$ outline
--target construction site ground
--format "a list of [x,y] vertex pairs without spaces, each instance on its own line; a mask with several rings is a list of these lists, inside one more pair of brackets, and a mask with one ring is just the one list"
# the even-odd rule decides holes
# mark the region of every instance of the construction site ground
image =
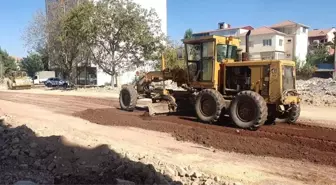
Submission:
[[[317,107],[302,105],[302,115],[297,125],[290,125],[280,122],[275,125],[265,126],[256,131],[248,131],[235,128],[227,123],[225,119],[218,125],[210,125],[197,122],[196,118],[192,113],[178,114],[165,116],[149,117],[141,110],[130,112],[120,111],[117,98],[119,94],[109,92],[97,93],[50,91],[32,89],[19,91],[0,91],[0,99],[1,109],[10,124],[14,127],[25,125],[29,128],[39,137],[63,136],[69,143],[86,148],[93,148],[104,144],[117,153],[128,156],[131,160],[140,161],[144,158],[149,159],[145,162],[155,165],[162,164],[169,166],[174,166],[173,171],[169,173],[172,179],[186,184],[196,182],[195,178],[188,181],[180,173],[181,169],[196,171],[197,173],[206,174],[208,178],[213,178],[214,182],[231,182],[246,184],[336,184],[336,127],[335,114],[336,108]],[[159,172],[167,174],[167,167]],[[93,156],[92,160],[98,160]]]

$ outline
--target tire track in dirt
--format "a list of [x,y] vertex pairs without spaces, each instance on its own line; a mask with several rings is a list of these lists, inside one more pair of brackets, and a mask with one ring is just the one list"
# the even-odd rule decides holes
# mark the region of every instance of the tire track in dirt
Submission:
[[227,151],[262,156],[270,156],[314,162],[315,163],[336,166],[336,130],[332,129],[315,126],[279,124],[268,126],[264,126],[256,131],[241,130],[230,126],[224,121],[222,126],[214,125],[210,125],[199,123],[193,115],[175,115],[151,117],[143,116],[144,111],[125,112],[118,109],[119,105],[117,100],[97,98],[68,96],[42,95],[19,93],[14,93],[0,92],[0,99],[13,102],[31,104],[43,107],[49,110],[70,115],[70,114],[90,121],[94,123],[105,125],[135,127],[151,130],[170,133],[178,140],[195,142],[205,146]]
[[299,125],[292,125],[280,124],[269,126],[264,126],[257,131],[252,131],[242,130],[226,126],[208,125],[196,122],[196,119],[190,116],[161,116],[150,118],[142,115],[143,112],[126,112],[115,109],[89,109],[85,111],[77,113],[74,115],[98,124],[118,126],[126,126],[135,127],[157,131],[170,133],[178,140],[195,142],[208,147],[213,147],[221,150],[261,156],[271,156],[313,162],[313,163],[336,166],[336,130],[317,127],[307,127]]

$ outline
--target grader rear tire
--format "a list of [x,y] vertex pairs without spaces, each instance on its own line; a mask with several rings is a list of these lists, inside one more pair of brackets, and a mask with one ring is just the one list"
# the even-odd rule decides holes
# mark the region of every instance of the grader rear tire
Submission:
[[120,106],[122,110],[131,111],[133,111],[135,109],[137,102],[138,94],[134,87],[132,86],[124,86],[120,92],[119,99]]
[[241,128],[248,129],[256,129],[258,128],[266,122],[268,115],[268,108],[266,103],[262,96],[255,92],[251,91],[243,91],[239,93],[231,103],[230,111],[229,111],[231,119],[235,125]]
[[220,117],[222,110],[225,106],[224,98],[223,97],[218,91],[211,89],[205,89],[200,92],[196,98],[195,107],[196,114],[199,120],[203,122],[209,123],[213,123],[217,121]]

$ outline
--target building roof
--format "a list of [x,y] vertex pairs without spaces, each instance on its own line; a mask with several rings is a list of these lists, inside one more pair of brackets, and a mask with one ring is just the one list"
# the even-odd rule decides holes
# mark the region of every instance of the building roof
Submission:
[[[249,35],[260,35],[271,34],[286,35],[285,33],[281,32],[271,28],[265,26],[263,27],[257,28],[253,30],[251,30],[251,34]],[[247,33],[243,33],[238,36],[245,36],[246,34]]]
[[253,27],[249,26],[245,26],[241,27],[229,28],[222,29],[219,29],[207,31],[205,31],[194,33],[192,34],[200,34],[209,33],[221,31],[226,30],[230,30],[241,29],[245,29],[250,30],[248,29],[253,29]]
[[281,22],[273,25],[269,27],[274,28],[283,27],[287,26],[298,25],[308,28],[310,27],[303,24],[288,20],[285,21]]
[[308,33],[308,37],[313,37],[326,36],[329,32],[333,30],[333,28],[328,28],[330,29],[324,29],[310,30]]

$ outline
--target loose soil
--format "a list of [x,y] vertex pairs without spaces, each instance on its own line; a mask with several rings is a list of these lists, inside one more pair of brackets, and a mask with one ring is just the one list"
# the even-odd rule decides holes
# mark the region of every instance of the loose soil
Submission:
[[[257,131],[240,130],[229,125],[208,125],[197,122],[193,115],[175,115],[151,117],[144,115],[145,111],[124,112],[118,109],[119,105],[117,100],[52,95],[42,95],[19,93],[6,93],[0,92],[0,103],[5,114],[18,121],[15,125],[25,124],[39,135],[47,137],[55,135],[65,136],[68,140],[83,146],[97,146],[97,144],[106,144],[118,151],[135,153],[139,152],[143,156],[155,156],[168,163],[184,166],[192,165],[204,172],[211,174],[216,174],[221,177],[253,184],[264,185],[272,182],[280,184],[330,184],[336,180],[335,155],[335,130],[326,128],[302,125],[290,125],[278,123],[277,125],[263,127]],[[177,140],[190,141],[211,147],[205,147],[187,142],[179,142],[169,135],[174,136]],[[99,124],[94,124],[72,116],[78,116]]]
[[301,124],[295,125],[290,125],[282,123],[278,123],[277,125],[265,126],[256,131],[243,130],[227,126],[210,125],[199,123],[194,117],[177,115],[150,117],[146,114],[140,111],[132,112],[126,112],[116,109],[90,109],[76,113],[74,115],[98,124],[106,125],[135,127],[157,131],[170,133],[178,140],[194,142],[205,146],[232,152],[262,156],[270,156],[300,160],[306,160],[315,163],[336,166],[336,130],[334,129],[311,126]]
[[58,113],[76,116],[87,120],[91,122],[104,125],[136,127],[144,129],[170,133],[178,140],[194,142],[206,146],[226,151],[263,156],[270,156],[293,159],[306,160],[315,163],[336,166],[336,130],[334,129],[302,124],[290,125],[283,123],[279,123],[275,125],[265,126],[256,131],[241,130],[233,127],[225,122],[221,125],[211,125],[203,124],[197,121],[193,114],[149,117],[143,110],[138,110],[134,112],[127,112],[119,110],[119,105],[118,101],[104,98],[77,97],[73,96],[40,95],[20,93],[1,93],[0,99],[11,101],[32,104],[53,110]]

